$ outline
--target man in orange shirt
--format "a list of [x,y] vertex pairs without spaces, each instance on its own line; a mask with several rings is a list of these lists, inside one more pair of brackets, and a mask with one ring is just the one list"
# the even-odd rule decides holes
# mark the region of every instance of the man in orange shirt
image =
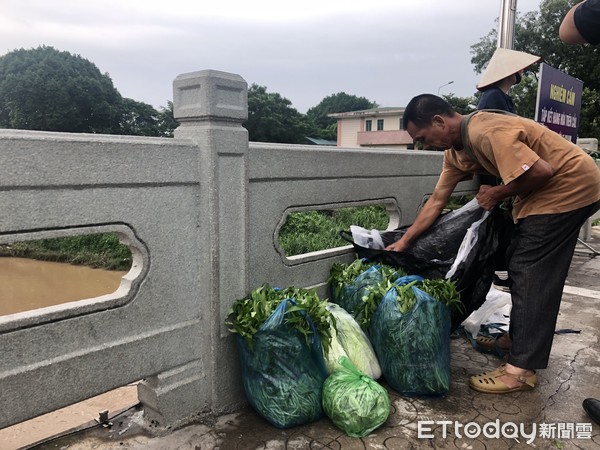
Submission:
[[387,250],[404,251],[410,247],[412,241],[430,227],[441,213],[457,184],[483,171],[502,179],[503,184],[495,186],[481,186],[476,198],[483,208],[490,210],[507,198],[514,197],[512,213],[516,228],[507,253],[509,275],[513,282],[511,290],[512,304],[510,323],[511,346],[507,363],[496,369],[470,378],[470,386],[476,390],[489,393],[503,393],[531,389],[537,384],[536,370],[547,366],[564,285],[581,226],[600,206],[600,171],[591,157],[580,148],[537,122],[517,116],[482,111],[476,112],[461,131],[464,117],[459,114],[442,98],[424,93],[412,99],[404,110],[403,125],[414,141],[423,143],[425,147],[444,152],[443,170],[432,195],[401,239],[388,246]]

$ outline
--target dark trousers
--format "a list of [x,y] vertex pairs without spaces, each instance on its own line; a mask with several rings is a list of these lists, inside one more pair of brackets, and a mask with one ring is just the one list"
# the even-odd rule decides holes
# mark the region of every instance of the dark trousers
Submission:
[[512,342],[508,362],[520,368],[532,370],[547,368],[565,281],[568,273],[580,229],[588,217],[600,208],[600,201],[596,203],[568,213],[531,216],[521,220],[516,224],[508,251],[508,272],[512,282],[511,290],[512,306],[510,321],[510,335]]

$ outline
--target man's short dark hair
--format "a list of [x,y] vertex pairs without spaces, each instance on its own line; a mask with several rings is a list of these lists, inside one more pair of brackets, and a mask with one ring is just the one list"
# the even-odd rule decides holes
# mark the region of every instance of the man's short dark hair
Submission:
[[442,98],[431,94],[422,94],[413,98],[406,107],[403,116],[403,129],[407,129],[408,123],[411,122],[415,125],[420,128],[428,126],[432,123],[432,120],[435,115],[452,116],[455,112],[451,105]]

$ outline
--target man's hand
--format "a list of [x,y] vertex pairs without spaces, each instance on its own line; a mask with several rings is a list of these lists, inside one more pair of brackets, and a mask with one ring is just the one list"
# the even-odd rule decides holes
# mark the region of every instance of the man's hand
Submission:
[[478,193],[476,196],[477,201],[481,207],[488,211],[492,209],[505,198],[504,187],[503,185],[494,186],[486,185],[481,185]]
[[517,196],[522,199],[529,195],[536,190],[542,188],[554,174],[554,170],[551,165],[542,159],[538,159],[532,166],[518,177],[507,184],[501,184],[496,186],[482,185],[476,197],[480,206],[489,211],[497,204],[507,198]]
[[385,250],[392,251],[401,252],[405,251],[408,246],[408,245],[405,240],[401,238],[397,241],[385,247]]

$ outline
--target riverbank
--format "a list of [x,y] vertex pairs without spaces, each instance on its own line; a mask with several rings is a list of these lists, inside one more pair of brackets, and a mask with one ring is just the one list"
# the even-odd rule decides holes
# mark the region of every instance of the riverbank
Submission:
[[126,245],[121,244],[116,233],[103,233],[99,234],[50,239],[23,241],[0,245],[0,257],[14,257],[82,265],[109,270],[129,270],[132,263],[132,253]]

